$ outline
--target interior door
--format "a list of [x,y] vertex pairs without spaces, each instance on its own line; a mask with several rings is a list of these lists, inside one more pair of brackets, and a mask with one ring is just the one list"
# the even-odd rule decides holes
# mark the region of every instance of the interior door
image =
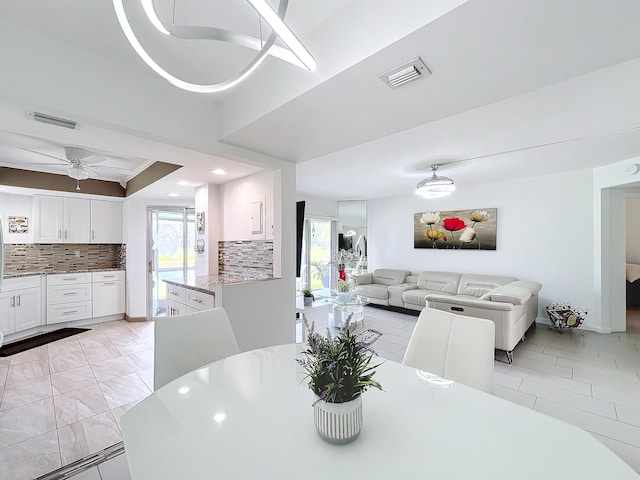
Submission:
[[148,207],[148,274],[147,297],[148,301],[147,312],[148,319],[167,315],[166,280],[171,280],[182,283],[195,281],[195,212],[194,208],[169,207]]

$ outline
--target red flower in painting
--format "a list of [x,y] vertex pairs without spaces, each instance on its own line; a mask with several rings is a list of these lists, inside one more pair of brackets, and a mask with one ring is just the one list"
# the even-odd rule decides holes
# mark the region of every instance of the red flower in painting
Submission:
[[459,218],[455,217],[453,218],[448,218],[443,221],[443,228],[452,232],[458,231],[466,228],[465,222]]

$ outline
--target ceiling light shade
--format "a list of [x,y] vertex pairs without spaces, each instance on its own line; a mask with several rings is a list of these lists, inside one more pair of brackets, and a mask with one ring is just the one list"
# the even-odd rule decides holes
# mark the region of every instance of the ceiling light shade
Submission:
[[[126,38],[140,58],[155,72],[176,87],[196,93],[214,93],[224,91],[237,85],[251,75],[269,54],[310,71],[316,69],[316,63],[311,55],[283,21],[289,0],[280,0],[277,13],[265,0],[245,0],[258,14],[260,19],[269,25],[271,32],[267,40],[214,27],[166,24],[158,17],[153,0],[141,0],[147,19],[161,34],[185,40],[213,40],[227,42],[257,50],[257,54],[239,73],[225,81],[213,84],[198,84],[189,82],[171,74],[157,63],[145,49],[136,36],[128,19],[123,0],[112,0],[117,19]],[[285,44],[286,49],[274,44],[278,37]]]
[[431,165],[430,168],[432,172],[432,176],[424,179],[416,185],[416,194],[417,194],[426,198],[435,198],[450,195],[455,189],[454,181],[451,178],[435,175],[439,165]]
[[69,165],[67,172],[68,176],[74,179],[79,180],[84,180],[89,178],[89,173],[83,165],[79,163]]

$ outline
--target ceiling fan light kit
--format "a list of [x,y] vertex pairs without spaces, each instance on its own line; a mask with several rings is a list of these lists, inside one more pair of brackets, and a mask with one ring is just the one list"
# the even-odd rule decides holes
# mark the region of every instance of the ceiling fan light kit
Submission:
[[415,193],[425,198],[436,198],[450,195],[456,188],[453,179],[447,177],[439,176],[435,173],[440,165],[431,165],[430,168],[432,172],[432,176],[424,179],[417,184]]
[[[215,40],[228,42],[258,50],[256,56],[235,76],[219,83],[211,84],[198,84],[185,81],[173,75],[156,63],[137,38],[128,19],[123,0],[113,0],[113,5],[119,24],[129,43],[140,58],[159,75],[173,85],[184,90],[199,93],[214,93],[224,91],[237,85],[250,76],[268,55],[272,55],[310,71],[316,70],[316,63],[313,57],[289,28],[283,20],[288,6],[288,0],[280,0],[277,13],[265,0],[245,0],[258,14],[260,19],[268,24],[272,31],[267,40],[212,27],[175,25],[165,25],[158,17],[153,0],[141,0],[148,21],[162,34],[181,39],[194,40]],[[274,44],[278,36],[287,48],[283,48]]]

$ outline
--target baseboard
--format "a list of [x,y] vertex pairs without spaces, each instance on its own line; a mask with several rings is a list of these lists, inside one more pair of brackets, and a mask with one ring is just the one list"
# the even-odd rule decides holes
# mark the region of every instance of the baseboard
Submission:
[[405,307],[401,307],[386,305],[382,305],[373,303],[369,303],[368,306],[369,306],[399,313],[407,314],[415,316],[419,316],[421,312],[416,310],[404,308]]
[[144,317],[130,317],[129,315],[125,314],[124,316],[124,320],[128,322],[146,322],[148,318]]

